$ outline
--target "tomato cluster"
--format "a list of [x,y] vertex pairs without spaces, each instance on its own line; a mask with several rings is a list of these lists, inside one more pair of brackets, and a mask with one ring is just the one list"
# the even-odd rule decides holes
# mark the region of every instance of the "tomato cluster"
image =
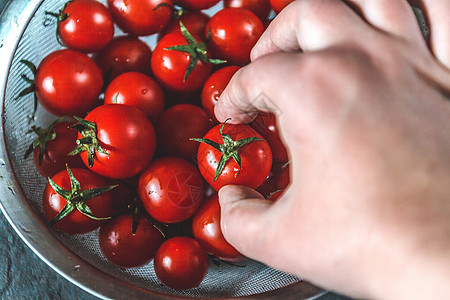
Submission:
[[[154,260],[155,273],[162,283],[174,289],[189,289],[199,285],[208,272],[208,255],[227,261],[238,261],[245,258],[224,239],[220,226],[220,208],[217,192],[223,185],[236,184],[257,188],[267,198],[285,188],[289,182],[288,154],[278,133],[275,115],[263,112],[250,125],[225,123],[219,124],[214,115],[214,106],[234,73],[250,61],[250,51],[263,32],[271,7],[268,0],[239,1],[224,1],[223,8],[211,16],[202,12],[222,1],[177,0],[108,0],[106,5],[94,0],[70,0],[57,13],[47,12],[57,18],[57,35],[64,48],[53,51],[42,60],[37,68],[27,60],[21,61],[34,73],[34,79],[24,78],[31,84],[19,96],[33,92],[42,107],[58,118],[47,129],[32,125],[32,130],[37,136],[24,156],[32,155],[38,171],[49,180],[43,193],[43,209],[52,227],[72,235],[98,230],[100,249],[107,260],[121,268],[136,268]],[[153,49],[139,37],[158,34],[158,42]],[[118,28],[125,34],[117,34]]]

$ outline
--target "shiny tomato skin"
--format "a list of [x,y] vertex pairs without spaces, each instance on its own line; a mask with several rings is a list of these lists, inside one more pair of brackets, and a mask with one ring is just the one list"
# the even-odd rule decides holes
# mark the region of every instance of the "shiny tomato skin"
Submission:
[[155,127],[157,136],[157,143],[160,154],[161,153],[168,156],[175,156],[183,158],[189,161],[195,161],[199,143],[188,139],[194,137],[203,136],[208,130],[212,128],[213,124],[211,120],[203,109],[198,106],[190,104],[178,104],[167,109],[155,123]]
[[174,157],[164,157],[155,160],[144,170],[140,176],[138,187],[138,195],[148,213],[156,220],[163,223],[175,223],[185,221],[193,215],[203,200],[204,196],[204,183],[198,170],[194,165],[183,159]]
[[[272,155],[270,147],[266,141],[254,141],[241,148],[238,152],[241,158],[241,168],[240,173],[238,164],[231,158],[227,161],[223,170],[217,179],[214,181],[215,175],[222,153],[206,143],[200,143],[197,156],[197,161],[200,172],[205,180],[217,191],[222,187],[229,184],[242,185],[255,188],[262,184],[267,177],[270,171],[272,163]],[[248,125],[238,124],[225,124],[223,130],[223,134],[227,134],[235,141],[250,137],[255,137],[262,138],[262,136]],[[223,139],[219,132],[222,123],[212,128],[204,137],[219,144],[224,144]]]
[[177,4],[186,9],[191,10],[200,10],[207,9],[213,6],[218,3],[219,3],[220,0],[176,0]]
[[[198,60],[193,70],[185,81],[184,79],[185,74],[192,56],[188,53],[176,50],[171,50],[166,48],[179,45],[187,45],[188,43],[185,37],[180,33],[166,34],[158,43],[154,49],[151,61],[151,68],[155,77],[167,90],[177,92],[190,93],[200,89],[212,71],[212,65]],[[201,41],[198,37],[194,37],[197,41]]]
[[275,13],[278,14],[289,4],[295,0],[270,0],[270,3]]
[[220,96],[232,77],[237,71],[241,67],[235,66],[226,66],[215,71],[207,80],[202,88],[201,99],[202,106],[215,123],[219,123],[214,114],[214,108]]
[[174,237],[166,241],[161,245],[156,254],[154,260],[154,266],[155,272],[159,280],[168,287],[178,290],[185,290],[199,286],[207,274],[209,265],[208,257],[204,249],[200,246],[198,242],[191,238],[187,237]]
[[262,34],[264,30],[263,23],[254,13],[247,9],[243,8],[224,8],[211,17],[206,29],[206,35],[210,34],[210,41],[208,45],[211,51],[212,55],[216,58],[227,60],[228,63],[236,65],[244,65],[250,62],[250,54],[251,50]]
[[87,112],[98,104],[98,98],[101,92],[103,84],[103,80],[101,71],[92,60],[89,56],[76,50],[69,49],[55,50],[43,59],[37,69],[35,80],[35,91],[40,104],[49,112],[57,116],[72,115],[80,115],[84,116]]
[[45,148],[43,159],[41,164],[39,164],[39,156],[40,146],[36,147],[33,151],[33,160],[36,167],[40,174],[44,177],[51,177],[66,168],[66,164],[71,168],[83,168],[85,167],[79,155],[71,156],[68,155],[76,145],[76,141],[78,135],[76,130],[68,128],[75,123],[67,122],[58,122],[52,128],[56,133],[55,139],[47,142]]
[[273,113],[259,112],[256,118],[249,125],[259,133],[263,136],[263,137],[269,144],[272,150],[273,160],[278,162],[285,163],[289,161],[289,157],[286,149],[280,137],[276,117]]
[[[125,32],[135,36],[147,36],[158,32],[162,30],[170,20],[172,14],[173,0],[108,0],[107,3],[109,9],[117,25]],[[162,5],[161,6],[157,8],[158,5]]]
[[198,36],[204,39],[206,38],[205,33],[206,26],[210,18],[208,15],[200,11],[185,11],[181,16],[177,18],[173,18],[163,30],[158,33],[158,42],[164,36],[170,33],[181,33],[180,24],[181,21],[188,31],[193,35]]
[[151,223],[142,216],[137,216],[138,220],[138,224],[135,234],[132,233],[132,215],[126,214],[114,218],[106,222],[100,227],[99,234],[99,243],[101,251],[108,261],[121,268],[133,268],[145,265],[153,259],[157,250],[163,241],[163,237],[160,231]]
[[[87,115],[85,120],[96,123],[97,129],[96,136],[100,145],[109,155],[96,151],[93,166],[89,169],[105,177],[119,179],[128,178],[138,174],[149,164],[153,157],[156,146],[156,137],[152,123],[142,111],[132,106],[120,104],[106,104],[96,108]],[[88,166],[88,152],[85,151],[80,153],[82,159],[86,166]],[[77,138],[82,138],[80,133]]]
[[[75,209],[64,218],[53,225],[53,227],[72,235],[86,233],[97,229],[105,221],[91,219]],[[53,220],[58,213],[63,209],[67,202],[63,197],[56,193],[48,182],[43,192],[43,209],[46,216],[49,221]],[[74,176],[79,181],[82,190],[104,187],[108,185],[102,177],[86,169],[79,169],[73,168],[71,170]],[[107,192],[86,201],[86,203],[95,216],[104,218],[111,216],[112,200],[110,192]],[[65,169],[52,177],[52,179],[57,185],[66,190],[71,190],[71,185],[68,173]]]
[[117,77],[107,86],[104,97],[104,104],[124,104],[136,107],[143,111],[149,118],[155,118],[160,115],[163,111],[165,103],[165,96],[163,90],[154,79],[142,73],[136,72],[126,72]]
[[111,82],[114,78],[123,73],[133,71],[139,72],[147,75],[151,74],[150,64],[152,52],[148,45],[138,38],[126,35],[115,37],[107,46],[93,56],[95,62],[101,69],[106,83]]
[[276,201],[283,192],[288,186],[290,183],[290,169],[289,164],[277,162],[274,162],[270,173],[266,180],[256,190],[263,195],[265,199]]
[[248,9],[257,15],[260,19],[260,20],[264,22],[268,17],[270,13],[271,9],[271,6],[269,0],[224,0],[224,7],[227,8],[233,7],[240,8],[244,8]]
[[207,253],[216,257],[222,260],[235,262],[243,260],[244,256],[225,240],[220,225],[221,210],[217,194],[216,193],[204,201],[194,216],[192,222],[192,230],[194,237],[203,247]]
[[104,5],[97,1],[91,0],[75,0],[68,3],[63,12],[68,15],[64,21],[59,22],[58,27],[58,32],[61,40],[67,47],[89,53],[98,51],[107,45],[113,37],[114,33],[114,24],[111,16],[108,10]]

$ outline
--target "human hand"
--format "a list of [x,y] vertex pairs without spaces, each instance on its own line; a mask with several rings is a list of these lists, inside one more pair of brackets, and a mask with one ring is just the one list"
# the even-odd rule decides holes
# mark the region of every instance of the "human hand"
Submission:
[[219,193],[222,210],[222,230],[227,240],[244,255],[301,277],[324,288],[337,291],[354,297],[383,298],[421,298],[440,299],[449,297],[450,267],[450,37],[449,2],[445,0],[422,0],[431,28],[430,50],[423,38],[412,9],[405,0],[353,0],[346,3],[336,0],[298,0],[286,8],[271,24],[252,51],[252,63],[237,72],[223,93],[215,109],[219,122],[229,118],[235,123],[249,122],[258,110],[278,112],[279,127],[291,159],[291,185],[275,203],[263,199],[258,193],[245,187],[229,186],[222,188]]

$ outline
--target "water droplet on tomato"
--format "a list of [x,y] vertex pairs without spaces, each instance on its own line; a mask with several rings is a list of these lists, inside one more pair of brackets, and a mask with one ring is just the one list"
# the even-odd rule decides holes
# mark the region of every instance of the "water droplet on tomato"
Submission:
[[140,92],[143,94],[146,94],[148,91],[148,89],[144,89]]

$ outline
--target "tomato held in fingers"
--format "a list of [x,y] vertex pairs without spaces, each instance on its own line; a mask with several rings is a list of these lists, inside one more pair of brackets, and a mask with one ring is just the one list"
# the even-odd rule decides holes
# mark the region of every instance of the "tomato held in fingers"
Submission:
[[46,128],[44,128],[33,126],[32,130],[36,133],[37,137],[32,144],[26,153],[25,158],[30,154],[33,153],[33,160],[36,167],[40,174],[44,177],[51,177],[57,173],[65,169],[66,165],[72,168],[84,168],[84,164],[79,156],[70,156],[68,155],[75,146],[77,138],[77,132],[69,127],[75,123],[71,122],[60,121],[59,119]]
[[294,0],[270,0],[270,3],[275,13],[278,14],[289,4],[292,2],[294,2]]
[[119,36],[112,39],[112,41],[104,48],[94,55],[94,61],[101,69],[106,83],[111,82],[114,78],[123,73],[133,71],[139,72],[148,75],[151,73],[150,65],[152,52],[149,46],[141,40],[135,37],[127,36]]
[[188,219],[193,215],[203,200],[204,196],[204,184],[201,176],[197,168],[192,164],[180,158],[172,157],[163,157],[152,162],[142,173],[139,180],[138,189],[138,195],[148,213],[155,219],[160,222],[167,223],[177,223]]
[[211,59],[205,43],[200,38],[192,36],[187,30],[181,22],[182,34],[176,33],[172,34],[168,34],[161,39],[154,49],[151,61],[151,66],[154,76],[166,89],[176,92],[190,93],[200,89],[212,71],[212,63],[222,63],[223,61]]
[[78,137],[77,146],[71,153],[73,155],[80,154],[83,161],[91,170],[106,177],[119,179],[128,178],[138,174],[147,166],[153,157],[156,145],[156,138],[152,123],[142,111],[134,107],[121,104],[106,104],[96,108],[88,114],[84,120],[77,118],[80,123],[73,127],[79,131]]
[[195,239],[203,246],[207,253],[216,257],[222,260],[235,262],[243,260],[244,256],[225,240],[220,225],[220,220],[221,210],[217,194],[217,193],[204,201],[194,216],[192,222],[192,231]]
[[264,31],[263,23],[254,13],[247,9],[243,8],[224,8],[211,17],[206,29],[207,34],[210,38],[208,45],[214,57],[226,60],[231,64],[240,65],[244,65],[250,62],[250,52]]
[[78,51],[69,49],[61,49],[53,52],[44,58],[37,69],[35,79],[35,92],[40,104],[49,112],[58,116],[73,115],[84,115],[98,104],[98,98],[101,92],[103,84],[103,80],[101,71],[88,55]]
[[133,268],[142,266],[150,262],[154,257],[157,250],[163,241],[163,236],[159,229],[153,224],[141,215],[135,214],[128,214],[116,217],[106,222],[100,227],[99,234],[99,243],[101,251],[108,261],[121,268]]
[[104,104],[124,104],[136,107],[144,112],[149,118],[155,118],[161,114],[164,108],[165,102],[165,96],[163,90],[155,80],[144,74],[137,72],[127,72],[118,76],[110,83],[106,89],[104,97]]
[[226,66],[216,71],[208,78],[203,87],[201,95],[201,101],[202,105],[205,110],[215,123],[218,123],[214,113],[214,108],[220,96],[232,77],[237,71],[241,67],[235,66]]
[[259,17],[262,22],[266,21],[269,15],[271,10],[271,6],[269,0],[224,0],[224,7],[227,8],[233,7],[238,8],[244,8],[248,9],[254,13]]
[[177,4],[186,9],[191,10],[200,10],[207,9],[215,5],[215,4],[219,3],[220,0],[176,0]]
[[249,126],[241,124],[223,124],[215,125],[203,138],[192,138],[200,143],[197,156],[197,161],[200,172],[207,182],[217,191],[222,187],[229,184],[244,185],[252,188],[256,188],[263,183],[269,174],[272,164],[272,155],[271,150],[267,142],[261,138],[263,137]]
[[207,131],[213,127],[212,122],[204,110],[200,107],[190,104],[178,104],[167,109],[155,123],[155,128],[157,136],[157,146],[160,152],[170,156],[175,156],[183,158],[189,161],[195,161],[196,156],[199,145],[198,142],[192,141],[189,139],[193,136],[203,136]]
[[112,199],[109,191],[115,186],[108,186],[104,179],[100,176],[88,170],[82,169],[73,169],[67,168],[51,178],[45,188],[43,195],[43,209],[45,214],[51,225],[55,228],[70,234],[77,234],[86,233],[94,230],[100,226],[103,222],[111,216]]
[[114,24],[111,16],[107,8],[99,2],[94,0],[75,0],[67,2],[62,10],[57,14],[45,12],[58,18],[57,33],[63,44],[70,48],[89,53],[98,51],[107,45],[113,37],[114,33]]
[[191,238],[187,237],[175,237],[166,241],[161,245],[156,254],[154,260],[154,266],[155,272],[159,280],[168,287],[179,290],[183,290],[198,287],[207,274],[209,265],[208,257],[204,249],[200,246],[198,242]]
[[125,32],[135,36],[147,36],[161,31],[169,21],[172,13],[173,4],[173,0],[108,0],[107,3],[110,11],[117,25]]

